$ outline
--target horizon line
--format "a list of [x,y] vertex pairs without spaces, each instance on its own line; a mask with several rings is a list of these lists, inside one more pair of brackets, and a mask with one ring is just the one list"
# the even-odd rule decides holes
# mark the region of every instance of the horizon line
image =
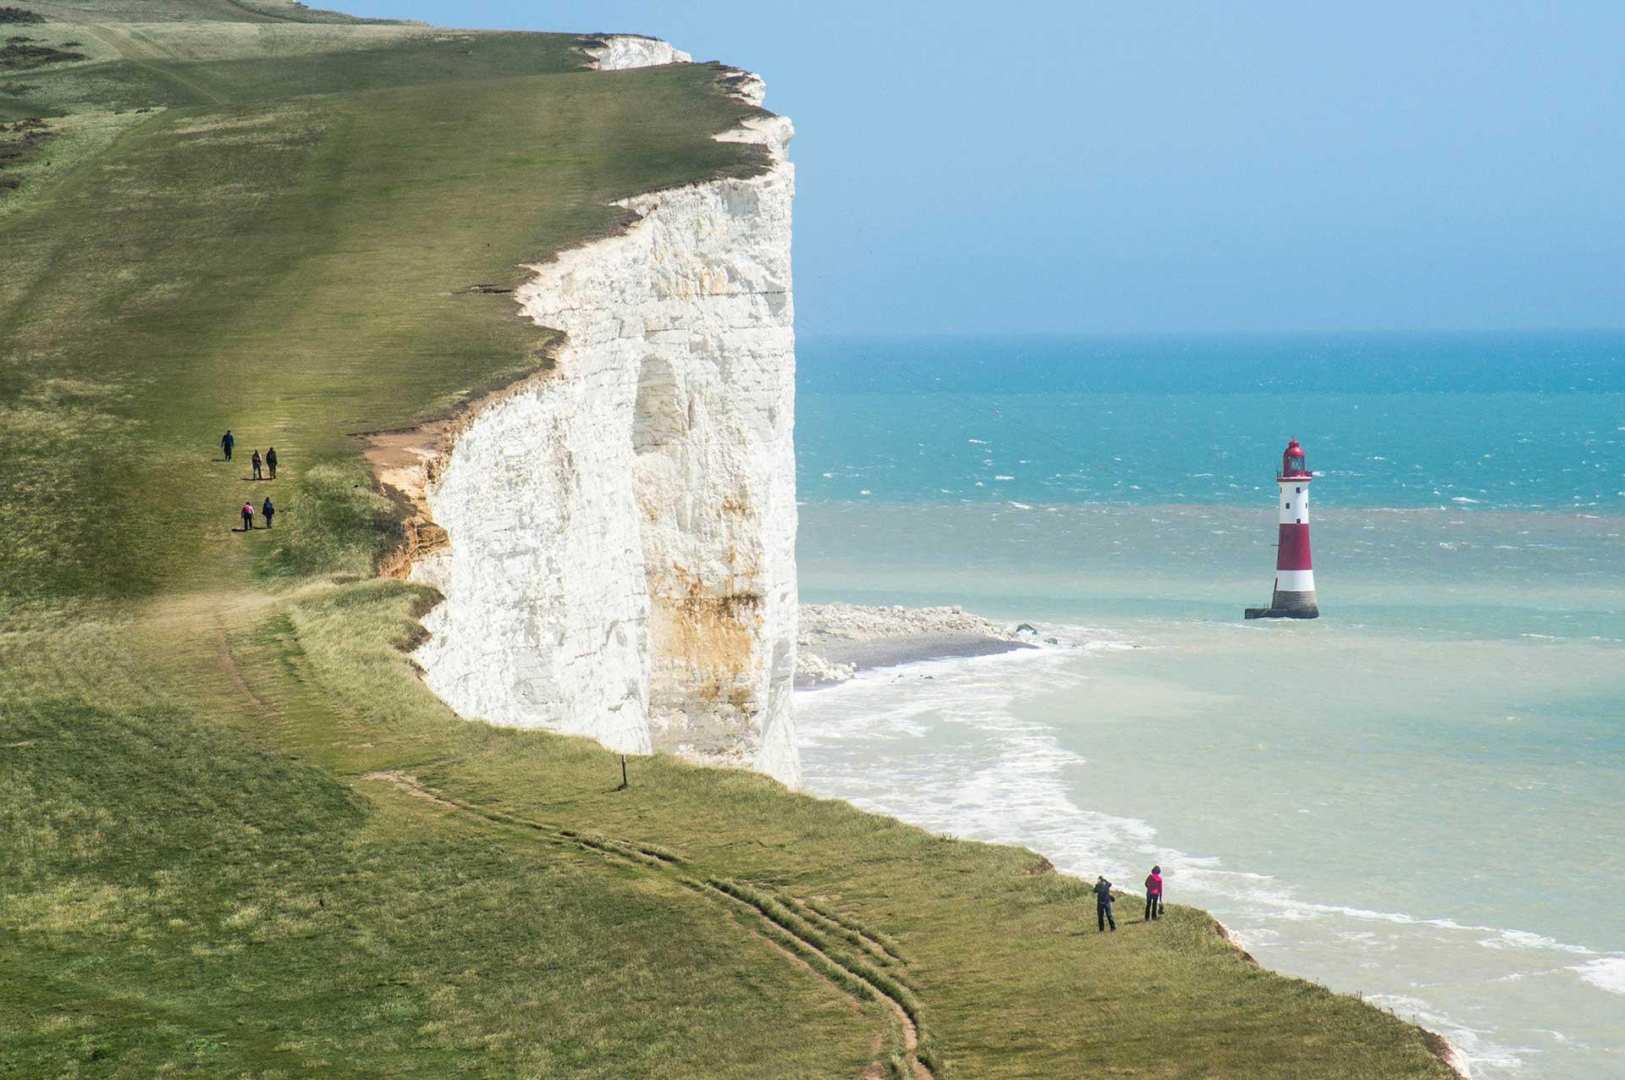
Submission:
[[1066,330],[837,330],[796,329],[797,338],[897,339],[990,338],[1121,338],[1276,337],[1373,337],[1442,336],[1459,337],[1572,335],[1576,336],[1625,335],[1625,326],[1599,327],[1422,328],[1269,329]]

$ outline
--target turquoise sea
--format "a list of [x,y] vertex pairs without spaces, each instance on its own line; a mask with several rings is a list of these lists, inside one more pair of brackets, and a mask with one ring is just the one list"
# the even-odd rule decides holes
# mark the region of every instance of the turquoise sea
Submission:
[[[1058,644],[1037,651],[879,672],[797,698],[807,787],[955,835],[1018,842],[1047,854],[1061,869],[1133,883],[1161,861],[1172,897],[1210,909],[1267,965],[1355,993],[1448,1034],[1482,1077],[1625,1076],[1625,386],[1625,334],[1570,334],[1082,339],[803,340],[799,348],[800,569],[804,600],[960,605],[997,618],[1038,623]],[[1311,511],[1321,620],[1244,623],[1241,610],[1268,600],[1275,552],[1274,470],[1288,437],[1302,440],[1315,475]]]

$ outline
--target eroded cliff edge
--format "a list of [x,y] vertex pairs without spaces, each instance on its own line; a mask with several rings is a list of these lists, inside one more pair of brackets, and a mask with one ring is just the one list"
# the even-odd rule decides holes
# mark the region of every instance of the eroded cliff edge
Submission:
[[[793,167],[787,159],[790,121],[763,113],[719,138],[760,144],[769,152],[769,167],[749,179],[720,179],[623,201],[636,220],[623,233],[559,255],[515,294],[527,318],[563,333],[550,370],[494,397],[448,428],[433,452],[409,467],[423,472],[409,577],[438,588],[444,599],[422,620],[429,636],[415,654],[427,684],[461,716],[584,735],[626,752],[670,751],[704,762],[756,768],[794,786],[799,776],[791,711],[796,641],[793,322],[790,249]],[[651,39],[608,38],[596,53],[602,67],[686,61],[687,56]],[[742,73],[727,80],[732,91],[759,105],[764,83]]]

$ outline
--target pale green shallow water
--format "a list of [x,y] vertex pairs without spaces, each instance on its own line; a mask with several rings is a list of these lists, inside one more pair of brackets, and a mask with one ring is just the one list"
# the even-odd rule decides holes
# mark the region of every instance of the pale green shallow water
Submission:
[[[982,391],[907,390],[917,371],[856,377],[895,381],[888,408],[860,407],[832,385],[851,349],[830,355],[802,385],[802,469],[827,485],[804,484],[800,560],[804,600],[960,604],[996,617],[1037,622],[1064,644],[1037,652],[903,668],[797,698],[807,786],[956,835],[1027,843],[1069,870],[1135,884],[1154,860],[1167,870],[1171,897],[1213,910],[1265,964],[1362,994],[1451,1035],[1482,1077],[1625,1076],[1625,547],[1617,382],[1625,383],[1610,344],[1581,366],[1595,391],[1521,391],[1517,409],[1503,390],[1384,394],[1379,386],[1350,386],[1319,431],[1254,432],[1251,394],[1208,393],[1200,454],[1148,474],[1133,494],[1025,501],[985,492],[1001,477],[1074,468],[1045,454],[1071,453],[1100,486],[1157,447],[1179,447],[1181,426],[1148,431],[1168,411],[1160,390],[1113,399],[1114,423],[1089,423],[1090,392],[1006,394],[1005,382],[1047,378],[1019,360],[1009,380],[989,361]],[[1312,519],[1322,620],[1244,623],[1240,610],[1267,600],[1273,556],[1272,459],[1288,433],[1302,437],[1318,470]],[[1259,485],[1197,476],[1257,443]],[[1353,455],[1393,458],[1395,483],[1337,476]],[[1486,456],[1507,463],[1480,475],[1470,496],[1449,472]],[[1234,492],[1160,499],[1205,480],[1238,486]],[[1512,450],[1520,436],[1565,443],[1571,452]],[[964,438],[983,472],[963,470],[947,448]],[[1441,410],[1451,415],[1450,437],[1413,431]],[[871,494],[830,491],[845,467]],[[924,430],[942,444],[923,459],[908,452]],[[951,496],[899,490],[930,487],[934,468]],[[1002,438],[987,435],[992,407],[1004,423]],[[1492,371],[1501,382],[1550,374]],[[1070,412],[1076,438],[1053,435]],[[1382,411],[1383,424],[1338,418]],[[1453,386],[1473,374],[1463,359]]]

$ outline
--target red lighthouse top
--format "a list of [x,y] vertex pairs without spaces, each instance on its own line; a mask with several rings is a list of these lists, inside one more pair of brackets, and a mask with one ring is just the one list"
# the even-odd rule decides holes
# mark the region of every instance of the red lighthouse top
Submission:
[[1292,439],[1283,453],[1281,479],[1310,479],[1311,475],[1306,467],[1305,454],[1302,448],[1296,439]]

